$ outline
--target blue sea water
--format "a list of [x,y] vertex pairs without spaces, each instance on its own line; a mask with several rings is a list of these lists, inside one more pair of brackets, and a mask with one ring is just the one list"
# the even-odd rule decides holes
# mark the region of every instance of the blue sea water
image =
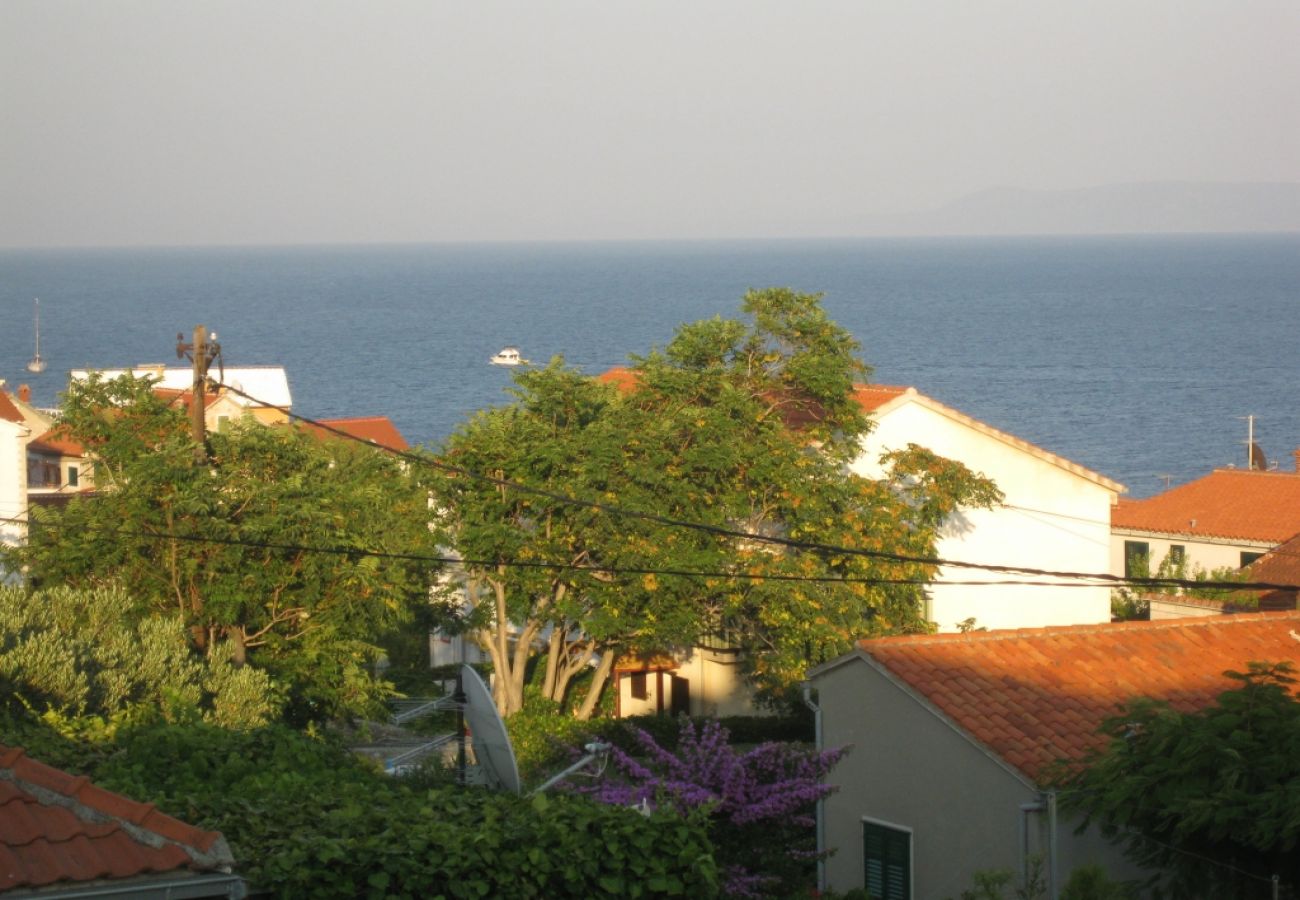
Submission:
[[[37,402],[53,405],[70,369],[174,361],[175,335],[201,323],[218,332],[227,365],[282,364],[288,369],[296,411],[311,416],[389,415],[411,442],[436,444],[477,409],[504,402],[511,372],[487,365],[487,358],[504,345],[515,344],[536,362],[558,354],[593,374],[668,340],[680,322],[736,313],[746,288],[779,285],[824,294],[828,313],[856,336],[878,383],[911,384],[936,399],[1128,485],[1131,496],[1146,496],[1229,463],[1245,462],[1246,415],[1255,415],[1255,435],[1268,457],[1291,469],[1299,441],[1300,235],[887,239],[740,242],[339,246],[255,248],[0,250],[0,379],[32,385]],[[32,300],[41,298],[43,375],[24,372],[32,351]]]

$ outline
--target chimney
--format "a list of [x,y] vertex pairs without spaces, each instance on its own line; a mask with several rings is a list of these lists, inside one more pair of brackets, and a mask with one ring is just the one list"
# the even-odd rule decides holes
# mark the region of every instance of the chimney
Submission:
[[[17,394],[18,399],[24,403],[30,403],[31,399],[31,389],[29,385],[25,384],[21,384],[18,389]],[[1297,464],[1300,465],[1300,456],[1297,456],[1298,462]],[[1300,449],[1296,452],[1300,455]]]

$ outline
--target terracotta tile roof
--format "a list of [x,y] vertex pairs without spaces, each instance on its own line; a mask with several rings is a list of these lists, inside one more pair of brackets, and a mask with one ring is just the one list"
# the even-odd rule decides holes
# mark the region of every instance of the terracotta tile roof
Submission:
[[21,424],[25,421],[21,413],[10,397],[7,391],[0,389],[0,419]]
[[96,786],[84,776],[75,776],[30,759],[22,749],[0,745],[0,891],[103,879],[128,879],[147,874],[177,871],[228,871],[233,860],[221,834],[199,829],[159,812],[152,804],[142,804]]
[[[174,405],[178,403],[182,408],[189,409],[192,403],[193,393],[192,389],[178,389],[155,387],[152,392],[161,399],[167,401],[168,405]],[[204,406],[205,410],[221,399],[221,392],[217,390],[204,390]]]
[[66,429],[62,426],[55,426],[29,442],[28,449],[32,451],[79,457],[85,455],[85,449],[81,444],[70,437]]
[[1140,696],[1164,699],[1180,710],[1201,709],[1235,684],[1221,673],[1245,670],[1250,661],[1292,661],[1300,665],[1300,612],[1277,612],[1171,620],[955,634],[910,636],[860,641],[858,648],[897,679],[922,696],[962,730],[1035,782],[1055,760],[1076,760],[1104,742],[1096,733],[1103,720],[1117,712],[1124,701]]
[[1291,472],[1222,469],[1148,499],[1122,501],[1112,513],[1112,527],[1161,533],[1279,543],[1300,532],[1300,474]]
[[889,402],[903,396],[910,390],[915,390],[904,386],[854,384],[854,398],[864,410],[869,412],[874,411]]
[[[351,436],[388,449],[401,450],[409,449],[409,445],[391,420],[385,416],[374,416],[355,418],[325,419],[320,420],[321,424],[337,429]],[[326,429],[302,422],[302,426],[308,433],[320,438],[338,438],[339,436]]]
[[619,366],[613,368],[595,377],[597,381],[614,385],[621,393],[630,393],[636,386],[639,377],[631,368]]
[[[1300,585],[1300,533],[1270,551],[1247,567],[1249,580],[1286,585]],[[1297,608],[1297,591],[1275,590],[1262,593],[1259,598],[1260,609]]]

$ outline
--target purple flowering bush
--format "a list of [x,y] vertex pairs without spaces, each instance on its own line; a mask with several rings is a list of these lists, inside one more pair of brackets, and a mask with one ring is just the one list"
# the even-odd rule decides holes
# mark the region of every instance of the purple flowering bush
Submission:
[[597,784],[571,788],[608,804],[654,809],[667,806],[683,814],[702,813],[708,816],[709,830],[728,897],[788,896],[806,892],[812,885],[812,866],[817,858],[815,843],[815,803],[835,789],[822,781],[846,750],[815,751],[786,743],[766,742],[742,754],[728,743],[729,732],[714,719],[700,726],[683,717],[677,753],[663,749],[645,730],[632,729],[639,752],[636,756],[615,746],[611,752],[611,765]]

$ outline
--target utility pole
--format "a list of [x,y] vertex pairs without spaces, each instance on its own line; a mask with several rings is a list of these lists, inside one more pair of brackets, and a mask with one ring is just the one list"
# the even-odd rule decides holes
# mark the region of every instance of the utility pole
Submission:
[[200,464],[207,463],[205,420],[205,394],[208,371],[212,362],[220,357],[221,349],[214,332],[209,336],[205,325],[197,325],[194,330],[192,343],[185,343],[183,333],[177,333],[177,359],[190,357],[193,367],[191,410],[191,420],[192,436],[196,446],[195,453],[196,462]]

